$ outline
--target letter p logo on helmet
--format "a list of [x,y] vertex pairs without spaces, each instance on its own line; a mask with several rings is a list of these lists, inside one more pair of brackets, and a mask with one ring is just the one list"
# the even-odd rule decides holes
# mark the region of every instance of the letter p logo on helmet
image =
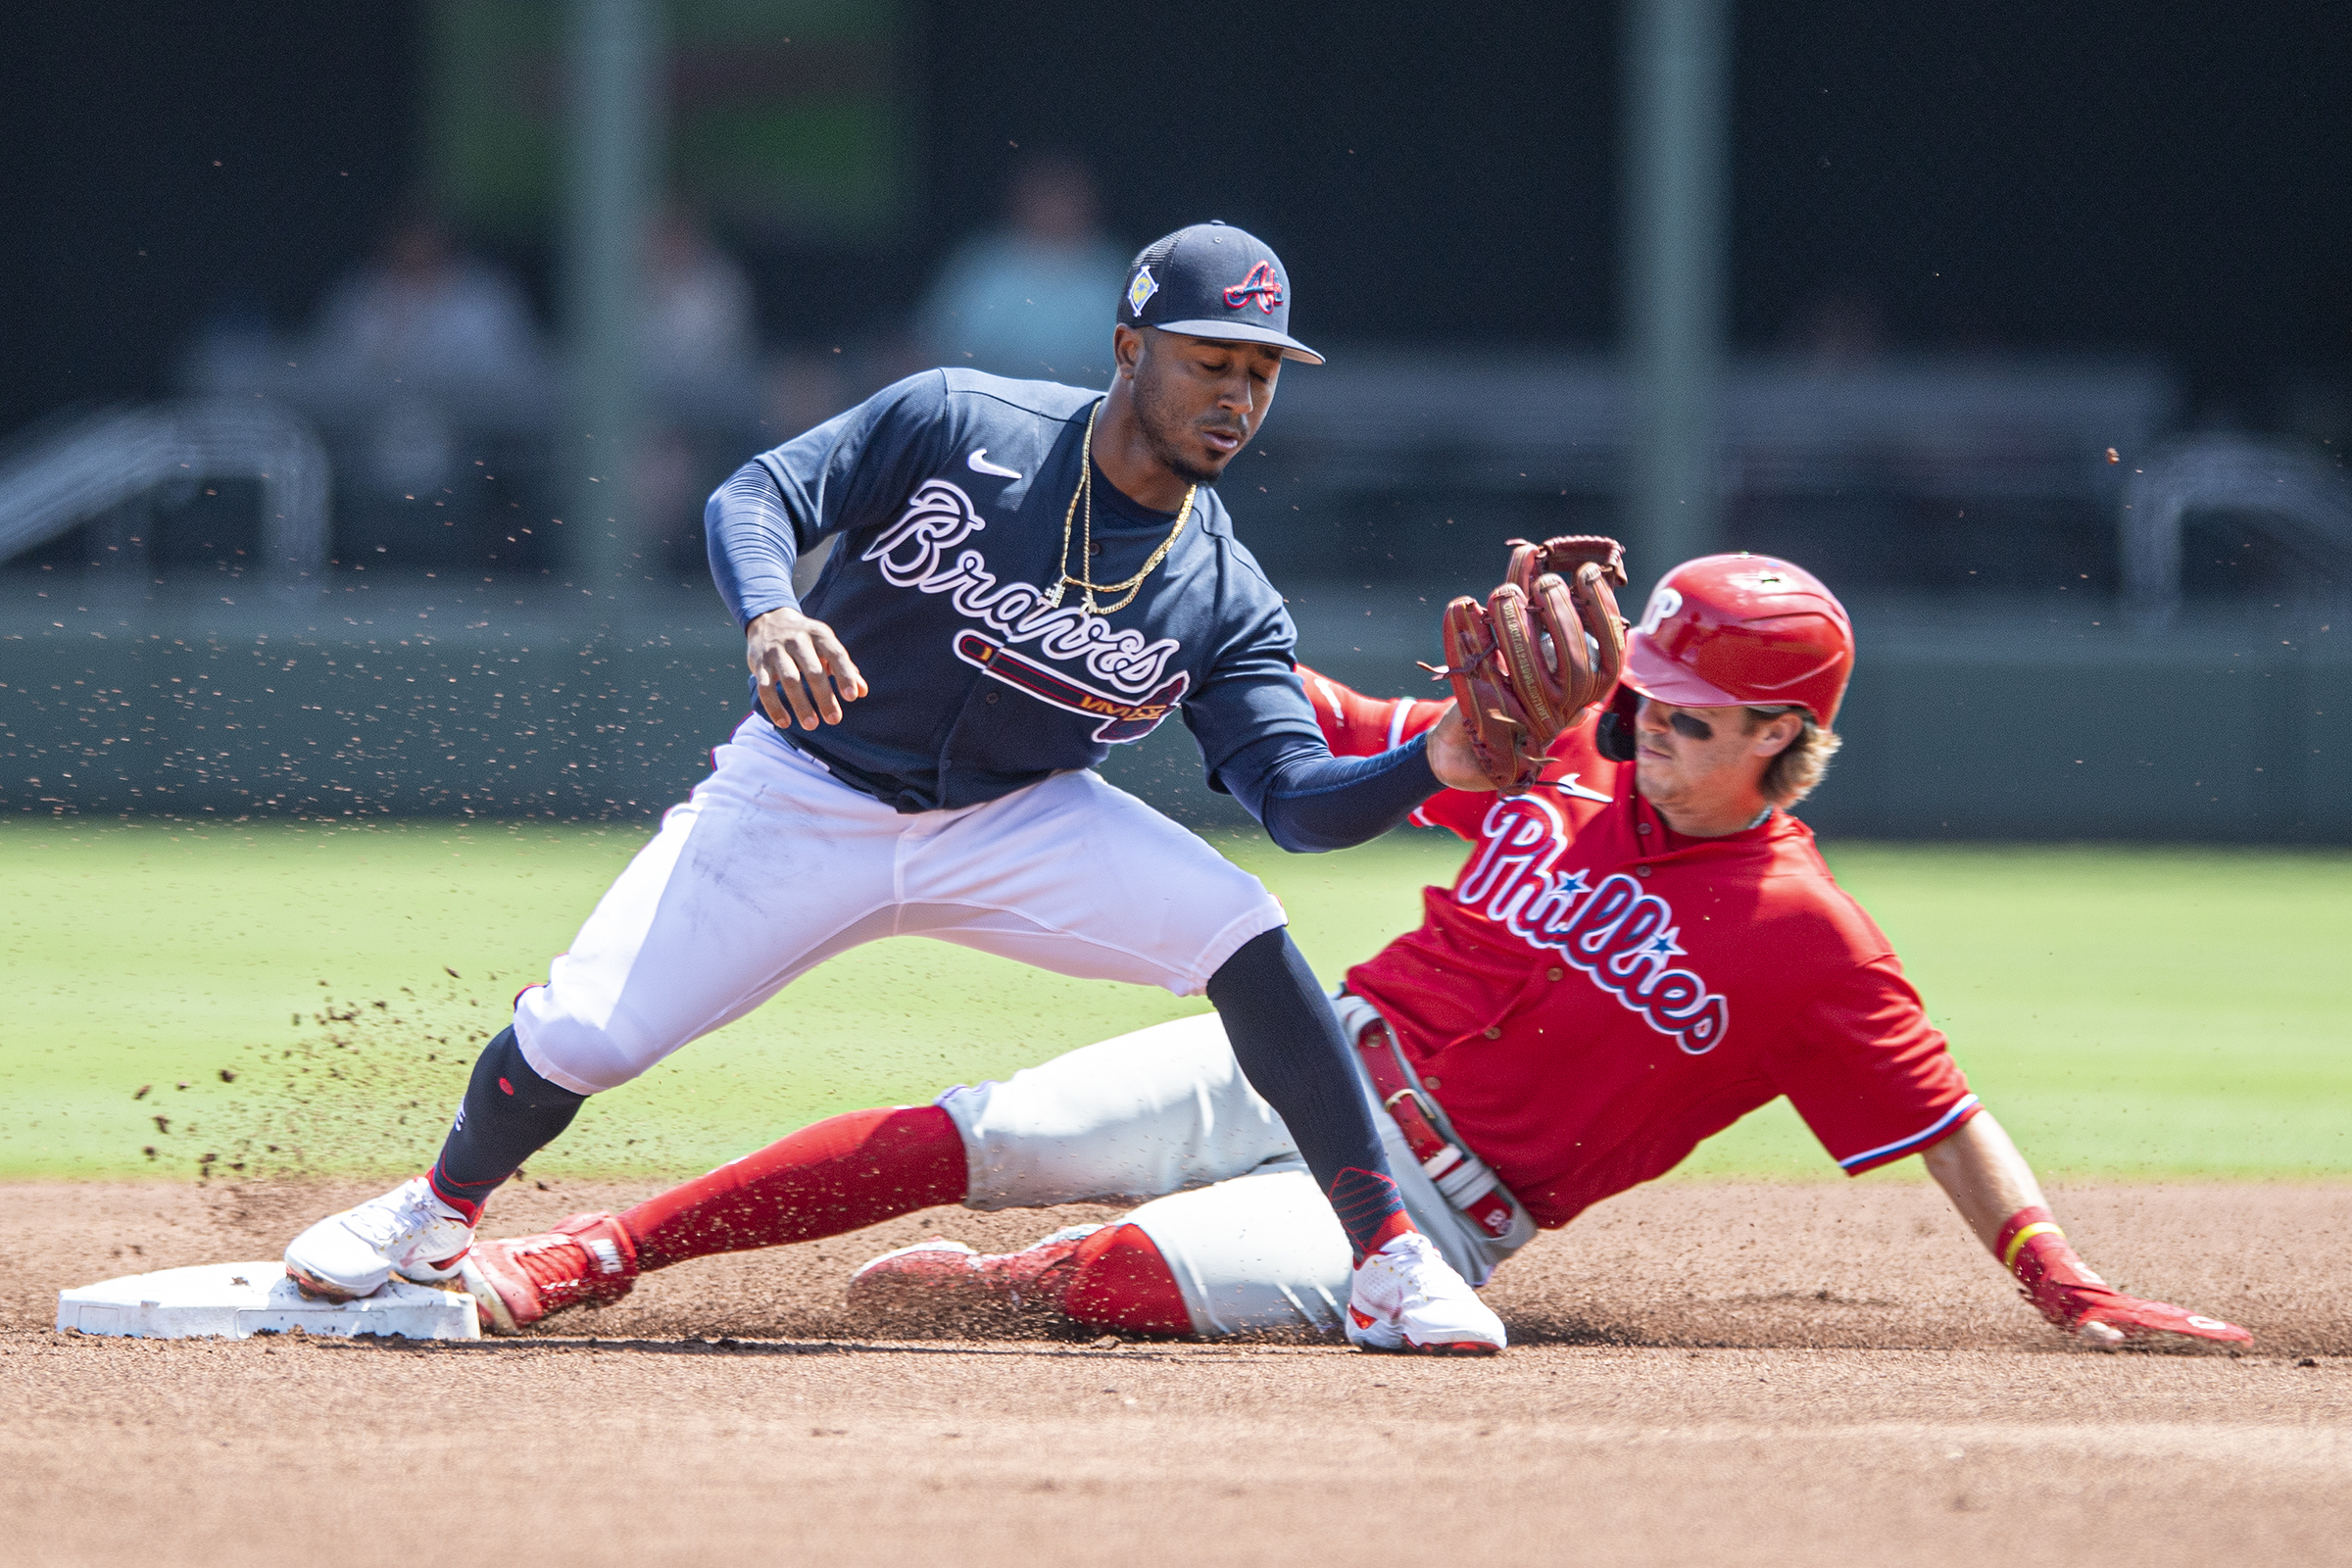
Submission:
[[1662,583],[1651,594],[1638,630],[1654,635],[1664,620],[1679,612],[1683,602],[1682,595],[1677,589]]

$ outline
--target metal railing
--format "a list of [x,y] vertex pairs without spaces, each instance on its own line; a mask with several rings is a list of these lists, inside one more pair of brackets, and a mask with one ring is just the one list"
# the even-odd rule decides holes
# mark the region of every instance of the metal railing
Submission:
[[145,407],[102,410],[39,434],[0,466],[0,562],[39,545],[78,525],[105,516],[162,484],[210,478],[255,478],[261,485],[261,566],[288,583],[320,575],[327,562],[330,471],[327,456],[307,422],[284,409],[264,403],[193,400]]
[[2183,544],[2187,519],[2194,512],[2227,513],[2255,527],[2303,562],[2332,577],[2336,593],[2352,587],[2352,482],[2338,466],[2295,444],[2235,434],[2219,433],[2188,438],[2152,454],[2127,481],[2118,517],[2123,593],[2132,624],[2144,631],[2163,630],[2179,616],[2182,598]]

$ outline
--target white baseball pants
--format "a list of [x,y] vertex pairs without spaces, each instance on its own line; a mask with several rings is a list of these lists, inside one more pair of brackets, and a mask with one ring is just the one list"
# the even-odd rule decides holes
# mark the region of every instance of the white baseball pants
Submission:
[[[1004,1081],[951,1090],[939,1100],[964,1137],[969,1166],[968,1207],[987,1211],[1071,1202],[1151,1199],[1123,1218],[1144,1230],[1175,1273],[1198,1334],[1206,1338],[1280,1327],[1338,1332],[1351,1284],[1351,1250],[1336,1216],[1299,1158],[1284,1121],[1248,1086],[1215,1013],[1166,1023],[1077,1050]],[[1511,1237],[1492,1241],[1450,1206],[1425,1174],[1391,1118],[1375,1107],[1374,1117],[1408,1212],[1455,1269],[1476,1286],[1535,1232],[1523,1210]]]
[[674,808],[599,903],[567,953],[552,961],[549,980],[519,997],[514,1021],[523,1057],[545,1078],[577,1094],[601,1093],[634,1078],[684,1045],[751,1011],[808,969],[857,945],[888,936],[925,936],[1000,955],[1061,974],[1163,986],[1177,995],[1196,995],[1245,942],[1287,923],[1279,904],[1254,877],[1225,860],[1201,839],[1087,770],[1066,771],[981,806],[906,815],[841,783],[755,712],[714,755],[715,770]]

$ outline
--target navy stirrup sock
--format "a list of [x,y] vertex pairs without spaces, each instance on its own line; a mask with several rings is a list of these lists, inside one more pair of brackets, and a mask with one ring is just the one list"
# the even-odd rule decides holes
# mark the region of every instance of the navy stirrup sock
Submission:
[[534,1153],[564,1132],[587,1098],[544,1079],[524,1058],[512,1026],[495,1035],[477,1061],[452,1128],[427,1180],[437,1195],[476,1223],[486,1199]]
[[1337,1017],[1304,958],[1281,927],[1246,942],[1209,979],[1206,992],[1219,1012],[1236,1057],[1251,1086],[1282,1116],[1319,1187],[1331,1200],[1358,1261],[1399,1228],[1403,1208]]

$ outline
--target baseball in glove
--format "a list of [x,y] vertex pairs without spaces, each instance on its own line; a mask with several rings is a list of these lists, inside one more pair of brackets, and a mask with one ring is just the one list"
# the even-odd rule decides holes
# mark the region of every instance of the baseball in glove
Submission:
[[1621,666],[1624,629],[1612,590],[1626,583],[1619,544],[1601,536],[1562,536],[1538,544],[1512,539],[1509,573],[1484,604],[1465,595],[1446,605],[1443,621],[1444,667],[1423,665],[1439,678],[1450,678],[1474,756],[1489,781],[1501,796],[1523,795],[1536,786],[1549,745],[1615,688]]

